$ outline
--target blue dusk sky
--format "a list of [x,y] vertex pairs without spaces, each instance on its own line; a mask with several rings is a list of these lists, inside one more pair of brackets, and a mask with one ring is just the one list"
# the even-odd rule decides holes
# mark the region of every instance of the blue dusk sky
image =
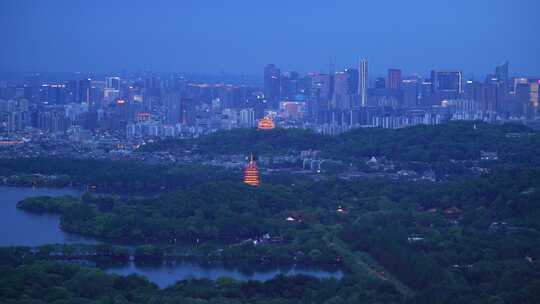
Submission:
[[145,70],[169,72],[260,74],[265,64],[274,62],[284,70],[311,71],[326,71],[332,61],[338,69],[356,65],[361,57],[368,58],[372,73],[384,73],[387,68],[401,68],[406,73],[427,74],[430,69],[461,69],[468,75],[482,75],[493,72],[494,66],[509,59],[511,74],[540,75],[540,0],[379,0],[375,1],[355,0],[330,1],[282,0],[265,1],[249,0],[104,1],[50,0],[0,0],[0,28],[3,32],[0,47],[0,72],[43,72]]

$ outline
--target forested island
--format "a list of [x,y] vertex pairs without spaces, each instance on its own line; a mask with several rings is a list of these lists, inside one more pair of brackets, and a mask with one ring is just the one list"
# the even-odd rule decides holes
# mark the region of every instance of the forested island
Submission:
[[[539,303],[540,299],[540,144],[538,133],[522,126],[452,123],[446,125],[395,130],[356,130],[334,138],[292,130],[276,130],[266,134],[237,130],[183,142],[161,142],[145,148],[158,151],[187,149],[203,154],[216,152],[241,153],[253,148],[262,155],[278,149],[318,149],[334,158],[353,163],[371,155],[380,155],[412,166],[416,163],[436,163],[443,167],[462,162],[477,162],[487,169],[483,174],[451,174],[438,182],[381,178],[345,179],[330,173],[319,179],[288,175],[268,175],[260,187],[242,185],[239,172],[202,166],[155,166],[118,162],[60,160],[56,166],[39,160],[3,161],[0,175],[29,174],[64,175],[71,183],[90,184],[129,191],[155,189],[152,196],[138,196],[86,193],[80,197],[35,197],[20,201],[17,207],[28,212],[59,214],[62,230],[89,236],[138,243],[138,259],[175,259],[175,246],[195,244],[198,249],[190,254],[215,260],[276,264],[285,263],[304,263],[312,265],[338,265],[344,272],[344,278],[323,280],[303,276],[281,277],[265,282],[240,282],[228,279],[182,281],[164,290],[137,276],[121,277],[81,266],[58,262],[43,252],[25,248],[2,248],[0,262],[3,275],[0,281],[0,297],[4,303],[223,303]],[[128,253],[103,247],[100,252],[106,258],[127,259]],[[482,162],[481,151],[497,152],[497,160]],[[262,143],[250,147],[251,139]]]

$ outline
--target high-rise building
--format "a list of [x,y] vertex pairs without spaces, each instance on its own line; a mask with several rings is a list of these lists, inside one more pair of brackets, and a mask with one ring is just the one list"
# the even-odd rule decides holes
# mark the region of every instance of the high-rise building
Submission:
[[282,101],[284,102],[280,102],[280,116],[286,119],[300,119],[304,117],[305,111],[305,102],[301,101]]
[[528,78],[520,77],[513,79],[512,90],[515,93],[513,94],[517,94],[517,86],[520,84],[524,84],[528,85],[529,83],[529,82]]
[[152,76],[150,77],[145,79],[144,84],[144,93],[145,97],[154,97],[158,98],[161,97],[161,90],[162,86],[160,80],[156,77]]
[[499,82],[496,78],[487,78],[484,84],[484,108],[487,112],[491,112],[493,113],[506,110],[505,108],[506,106],[504,102],[505,100],[505,87],[503,82]]
[[264,69],[264,94],[267,101],[271,109],[278,109],[279,105],[280,98],[281,74],[280,69],[273,64],[268,64]]
[[463,79],[461,71],[431,71],[431,81],[433,98],[435,98],[434,103],[438,103],[443,100],[454,99],[458,99],[463,92]]
[[92,81],[91,84],[89,96],[89,100],[88,105],[91,106],[101,105],[102,103],[103,98],[104,82],[100,81]]
[[331,108],[346,109],[350,108],[349,97],[349,92],[348,83],[349,85],[348,77],[348,73],[344,72],[336,72],[334,78],[334,90],[332,99]]
[[539,90],[540,85],[540,81],[535,81],[530,84],[530,89],[529,93],[530,95],[528,116],[532,118],[537,116],[538,114],[538,110],[540,101]]
[[329,69],[329,74],[328,72],[329,78],[329,88],[328,97],[329,101],[333,97],[335,88],[335,66],[334,64],[330,64]]
[[77,101],[81,103],[91,104],[90,103],[91,97],[91,79],[83,79],[78,82],[78,97]]
[[350,95],[357,95],[358,91],[359,79],[359,73],[357,69],[353,68],[349,68],[344,71],[347,73],[348,85],[349,92],[347,93]]
[[106,80],[106,84],[105,88],[109,89],[120,90],[120,78],[118,77],[107,77]]
[[293,72],[284,73],[281,77],[281,91],[280,93],[281,99],[287,98],[288,99],[294,98],[295,95],[298,94],[298,88],[299,76],[298,72],[291,71]]
[[496,66],[495,71],[495,75],[499,81],[503,82],[507,84],[509,79],[509,65],[508,61],[506,61],[500,65]]
[[484,84],[480,82],[472,80],[468,80],[465,84],[464,89],[464,98],[475,102],[479,105],[479,109],[484,112],[488,110],[488,106],[485,101],[486,90]]
[[164,102],[166,110],[166,123],[174,125],[182,122],[182,99],[181,94],[177,91],[171,91],[165,95]]
[[462,71],[437,71],[435,74],[435,80],[433,84],[435,86],[435,90],[439,92],[454,92],[458,94],[463,93],[462,84]]
[[384,77],[377,77],[375,81],[375,89],[385,89],[386,87],[386,81]]
[[494,78],[496,78],[500,85],[503,89],[504,96],[507,98],[511,90],[513,90],[513,83],[510,81],[509,76],[509,65],[508,61],[506,61],[500,65],[496,66]]
[[47,100],[48,104],[64,104],[66,100],[66,85],[64,84],[58,83],[60,84],[49,84],[47,87]]
[[242,126],[247,127],[254,127],[256,122],[255,117],[255,110],[252,108],[246,108],[239,111],[239,121]]
[[317,74],[311,74],[311,93],[309,111],[312,117],[316,118],[318,122],[321,122],[322,117],[321,116],[322,113],[329,110],[330,102],[332,97],[330,94],[330,76],[327,74]]
[[430,106],[434,104],[435,103],[434,96],[433,88],[433,84],[431,80],[426,80],[424,79],[420,84],[419,100],[419,104],[422,106]]
[[403,92],[403,107],[407,108],[414,107],[418,106],[419,86],[419,79],[417,78],[411,78],[409,79],[405,79],[403,80],[401,85],[401,89]]
[[73,81],[68,81],[66,87],[66,103],[70,103],[77,102],[78,100],[78,84],[79,82],[75,80],[71,80]]
[[362,107],[366,107],[368,98],[367,94],[368,84],[368,60],[364,58],[360,60],[359,75],[359,81],[358,94],[360,98],[360,106]]
[[397,90],[401,88],[401,78],[402,78],[400,69],[389,69],[388,72],[388,88],[390,89]]
[[520,114],[525,115],[529,115],[530,113],[530,85],[527,80],[527,82],[521,82],[516,84],[514,89],[516,98],[520,109]]

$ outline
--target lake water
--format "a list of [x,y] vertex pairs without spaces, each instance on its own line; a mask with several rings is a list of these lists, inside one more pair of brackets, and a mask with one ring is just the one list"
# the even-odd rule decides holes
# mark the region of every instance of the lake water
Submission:
[[[48,244],[94,244],[102,242],[95,239],[64,232],[59,227],[60,220],[58,215],[38,215],[25,212],[16,208],[17,202],[25,198],[35,196],[58,196],[67,195],[80,196],[81,192],[71,189],[29,188],[23,187],[0,187],[0,246],[38,246]],[[325,271],[317,269],[306,269],[295,267],[258,270],[243,269],[216,264],[203,264],[192,262],[176,262],[157,265],[144,265],[133,263],[129,263],[118,266],[109,266],[104,269],[108,272],[121,275],[138,274],[145,276],[151,281],[162,287],[168,286],[179,280],[193,278],[201,278],[214,280],[220,277],[229,277],[239,280],[253,280],[264,281],[272,278],[279,274],[290,275],[302,274],[322,278],[341,278],[343,275],[341,271]]]
[[321,278],[333,278],[340,279],[343,275],[341,271],[335,270],[315,270],[297,266],[291,267],[273,268],[265,269],[261,267],[255,267],[257,270],[225,265],[220,263],[210,264],[180,261],[178,262],[165,263],[158,265],[143,265],[132,262],[119,266],[109,266],[105,269],[107,272],[121,275],[138,274],[144,276],[162,288],[172,285],[175,281],[186,279],[206,279],[215,280],[221,277],[228,277],[243,281],[253,280],[258,281],[265,281],[271,279],[280,274],[288,276],[297,275],[306,275]]
[[0,187],[0,246],[38,246],[48,244],[70,244],[77,243],[92,244],[96,242],[95,240],[77,235],[63,232],[59,227],[59,216],[50,214],[40,215],[28,213],[16,208],[17,202],[25,198],[35,196],[61,196],[65,195],[80,196],[80,192],[72,189],[25,188],[15,187]]

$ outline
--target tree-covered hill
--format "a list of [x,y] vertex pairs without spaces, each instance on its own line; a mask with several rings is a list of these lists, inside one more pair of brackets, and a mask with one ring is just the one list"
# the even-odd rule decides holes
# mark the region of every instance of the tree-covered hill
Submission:
[[194,139],[172,140],[166,140],[144,146],[140,151],[149,152],[167,150],[169,151],[181,149],[191,150],[196,153],[213,155],[228,154],[244,154],[255,153],[261,155],[267,154],[286,153],[292,151],[298,151],[331,145],[335,138],[318,134],[311,131],[298,129],[277,129],[264,131],[253,129],[235,129],[228,131],[221,131]]
[[[240,180],[240,173],[209,166],[193,165],[152,165],[129,161],[84,160],[57,158],[44,158],[28,159],[0,159],[0,176],[25,175],[39,174],[44,175],[56,175],[62,178],[50,181],[49,186],[67,186],[71,185],[82,186],[88,186],[97,191],[106,192],[153,193],[187,187],[210,181]],[[18,178],[15,185],[27,186],[32,185],[34,179],[31,175],[26,178]]]
[[[360,129],[334,137],[328,137],[297,130],[277,130],[264,133],[254,130],[235,130],[193,140],[157,143],[154,147],[174,151],[185,149],[198,153],[247,153],[254,149],[284,153],[313,148],[334,159],[353,160],[373,155],[385,156],[398,162],[451,164],[463,161],[484,165],[480,151],[496,152],[498,160],[491,160],[488,172],[480,175],[465,175],[436,182],[384,178],[347,180],[331,175],[315,180],[291,174],[285,177],[265,177],[265,182],[257,188],[242,185],[239,173],[205,166],[152,166],[127,162],[52,160],[2,160],[0,174],[6,175],[19,173],[65,174],[86,183],[111,184],[129,191],[159,189],[164,184],[171,191],[150,197],[120,197],[86,194],[79,198],[32,198],[21,201],[18,207],[31,212],[50,212],[60,214],[62,228],[71,232],[113,239],[132,240],[155,246],[197,242],[212,258],[217,246],[224,247],[223,256],[252,261],[306,261],[310,263],[339,263],[346,275],[342,280],[321,281],[311,278],[277,278],[266,283],[219,281],[182,281],[164,291],[137,277],[120,278],[78,267],[45,262],[23,250],[15,248],[0,250],[0,301],[8,303],[72,303],[322,303],[538,303],[540,299],[540,140],[538,133],[520,125],[494,125],[457,122],[438,126],[419,126],[400,130]],[[278,241],[255,245],[244,241],[268,234]],[[95,291],[90,294],[83,287],[85,281]]]
[[405,286],[415,294],[412,303],[472,303],[489,298],[499,298],[505,303],[527,303],[527,299],[536,296],[533,290],[540,282],[538,261],[540,257],[540,199],[540,170],[513,169],[488,175],[436,183],[419,183],[399,181],[377,180],[345,181],[334,179],[316,182],[302,181],[290,186],[269,184],[259,188],[248,187],[236,182],[211,182],[183,189],[157,197],[140,199],[114,198],[86,195],[79,200],[40,198],[23,200],[19,206],[30,211],[49,211],[61,213],[62,227],[70,231],[102,237],[140,240],[147,242],[199,239],[203,242],[220,240],[224,237],[239,241],[269,233],[287,240],[285,245],[266,244],[253,250],[245,247],[243,252],[270,258],[301,251],[313,261],[327,262],[340,259],[348,273],[347,279],[363,285],[368,278],[389,282],[393,293]]
[[179,151],[186,150],[204,155],[243,154],[255,153],[259,155],[274,155],[311,149],[320,150],[328,157],[345,160],[349,160],[361,157],[382,156],[398,161],[414,161],[429,162],[479,159],[481,151],[490,151],[499,152],[503,161],[513,161],[539,165],[540,161],[540,134],[522,125],[514,124],[495,125],[478,122],[453,122],[440,125],[430,126],[421,125],[397,130],[370,128],[359,128],[333,137],[317,134],[311,131],[294,129],[278,129],[267,131],[252,129],[237,129],[215,133],[195,139],[181,140],[166,140],[144,146],[140,151]]

